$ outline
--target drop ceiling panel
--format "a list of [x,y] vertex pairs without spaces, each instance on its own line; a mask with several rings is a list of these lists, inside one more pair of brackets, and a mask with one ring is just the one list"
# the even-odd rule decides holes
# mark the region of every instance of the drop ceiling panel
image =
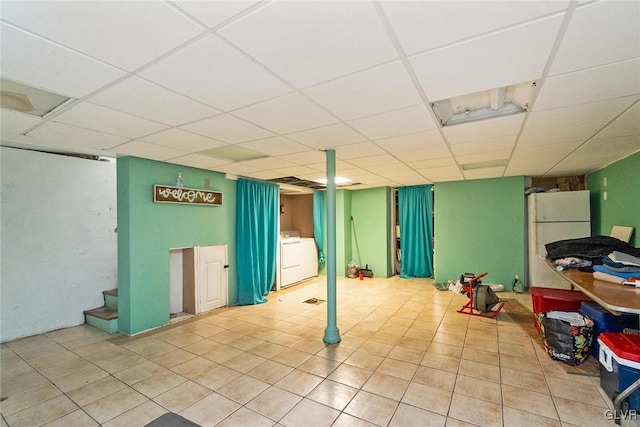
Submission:
[[449,166],[453,166],[457,167],[455,160],[450,155],[445,157],[440,157],[414,161],[408,161],[407,164],[414,169],[419,171],[424,170],[431,168],[435,168]]
[[505,167],[492,167],[486,168],[472,170],[468,170],[463,172],[465,179],[482,179],[502,177],[505,171]]
[[[411,57],[410,61],[429,101],[434,101],[535,80],[541,77],[561,22],[560,16],[538,21],[437,50]],[[489,66],[479,66],[479,64],[492,64]]]
[[300,175],[309,174],[314,172],[314,169],[305,166],[299,165],[289,167],[281,168],[276,168],[270,169],[275,173],[277,173],[279,177],[290,176],[294,176],[296,177]]
[[297,87],[302,88],[395,59],[397,55],[372,4],[368,2],[355,2],[274,2],[221,30],[221,35]]
[[570,144],[576,147],[597,133],[604,126],[604,122],[595,122],[588,125],[576,127],[572,126],[553,128],[541,127],[537,126],[537,130],[532,127],[527,127],[518,141],[519,146],[529,146],[555,144]]
[[512,150],[515,141],[513,136],[503,136],[501,137],[456,144],[451,146],[451,149],[455,155],[460,156],[503,150]]
[[[361,72],[307,89],[304,93],[343,120],[350,120],[394,110],[414,105],[420,104],[422,100],[409,76],[401,62],[394,63]],[[374,86],[378,90],[371,90]]]
[[272,156],[277,156],[308,151],[308,147],[285,138],[281,137],[273,137],[240,144],[238,144],[239,146]]
[[[359,158],[364,156],[383,155],[387,153],[372,142],[362,142],[364,143],[359,143],[342,146],[336,148],[336,158],[343,160],[350,160]],[[350,163],[355,164],[351,160]]]
[[435,146],[444,146],[444,141],[441,135],[438,131],[425,131],[412,134],[393,137],[389,138],[381,139],[375,141],[376,145],[390,152],[396,153],[419,150],[430,150]]
[[188,154],[183,151],[148,143],[138,140],[132,141],[111,149],[120,156],[132,156],[156,160],[161,161],[165,161]]
[[296,164],[274,157],[268,157],[264,158],[244,161],[239,163],[239,164],[252,167],[253,168],[261,170],[268,169],[272,170],[275,169],[297,166]]
[[290,154],[277,156],[281,159],[301,165],[311,165],[322,162],[326,162],[326,153],[316,150],[307,151]]
[[287,135],[287,137],[310,147],[318,149],[325,149],[334,148],[341,145],[346,145],[358,142],[364,142],[366,138],[341,122],[336,124],[294,133]]
[[548,78],[544,83],[537,100],[534,105],[533,111],[537,111],[570,105],[620,97],[632,94],[640,94],[640,59],[634,59],[604,66]]
[[436,124],[427,109],[424,105],[419,105],[355,120],[348,122],[349,125],[370,139],[375,140],[394,136],[403,135],[429,130],[436,129]]
[[237,143],[266,138],[273,136],[273,133],[228,114],[222,115],[192,123],[181,127],[181,128],[198,134],[207,137],[219,140],[228,143]]
[[55,121],[98,131],[131,138],[138,138],[168,128],[165,125],[101,106],[87,102],[83,102],[74,106],[55,117]]
[[622,136],[628,136],[633,135],[640,136],[640,103],[636,103],[633,107],[620,116],[612,123],[596,135],[594,138],[604,138]]
[[176,128],[172,128],[158,133],[140,138],[144,141],[189,152],[198,152],[225,145],[225,143]]
[[336,123],[338,120],[308,100],[298,93],[294,93],[234,111],[235,115],[279,134],[286,134],[323,126]]
[[198,1],[174,0],[172,3],[209,27],[213,28],[227,20],[244,11],[259,1],[244,1],[240,0],[228,1]]
[[131,77],[90,98],[88,101],[169,125],[176,126],[222,113],[220,111],[137,77]]
[[61,147],[70,146],[77,148],[82,147],[107,150],[124,143],[128,141],[128,138],[69,125],[50,121],[39,126],[27,134],[30,136],[45,140],[53,144]]
[[457,166],[447,166],[443,167],[436,167],[425,170],[418,170],[419,173],[432,182],[441,182],[463,180],[464,178]]
[[216,171],[236,175],[242,175],[256,173],[261,171],[262,169],[240,163],[232,163],[216,167]]
[[444,127],[443,131],[450,145],[473,141],[489,139],[506,136],[511,136],[514,143],[522,125],[525,115],[523,114],[515,114],[515,115],[474,122],[465,123],[457,125]]
[[2,23],[0,27],[2,41],[1,45],[2,77],[66,96],[80,98],[123,76],[124,72],[62,47]]
[[368,153],[366,153],[362,156],[349,159],[350,163],[363,168],[377,173],[380,166],[385,166],[392,165],[396,167],[401,167],[403,166],[400,161],[396,158],[388,154],[375,155],[371,155]]
[[[564,10],[568,5],[569,1],[519,1],[516,8],[511,2],[487,2],[417,1],[381,2],[382,7],[407,55],[412,55],[418,52],[428,50],[506,27],[551,13]],[[455,17],[455,19],[443,19],[443,17]]]
[[[573,147],[559,144],[554,145],[534,146],[522,147],[518,146],[514,152],[510,161],[507,166],[505,174],[510,176],[519,175],[528,175],[541,176],[573,151]],[[535,162],[531,161],[535,158]]]
[[[340,160],[336,160],[336,171],[340,172],[346,170],[354,169],[354,165]],[[326,172],[326,159],[321,162],[312,164],[307,164],[306,166],[310,167],[318,171]],[[363,173],[368,173],[368,171],[363,171]]]
[[[477,163],[508,159],[511,154],[512,149],[502,149],[504,150],[490,151],[485,151],[481,153],[468,154],[464,155],[460,155],[456,156],[458,163],[463,165],[471,163]],[[466,176],[468,170],[464,172]]]
[[20,134],[24,132],[33,126],[40,122],[41,118],[28,114],[18,112],[6,109],[2,109],[0,115],[0,121],[2,125],[2,131],[11,132],[11,133]]
[[77,1],[59,2],[39,1],[27,2],[2,2],[2,19],[90,56],[130,71],[139,67],[194,37],[203,31],[201,27],[163,2],[112,1]]
[[266,70],[216,37],[212,35],[195,42],[139,73],[143,77],[219,109],[227,111],[290,92],[290,88]]
[[550,131],[567,126],[574,127],[584,127],[601,125],[602,127],[619,115],[635,102],[637,101],[637,97],[631,96],[632,97],[617,98],[558,108],[531,113],[525,129],[539,132],[545,129]]
[[404,162],[409,162],[409,163],[420,160],[439,158],[450,157],[451,155],[448,147],[444,144],[434,144],[430,146],[419,150],[406,151],[400,152],[394,152],[395,157]]
[[198,168],[205,169],[209,169],[229,163],[228,161],[221,159],[217,159],[209,156],[198,154],[188,154],[188,155],[177,157],[168,161],[170,163],[178,164]]
[[640,56],[640,4],[636,1],[611,1],[593,3],[577,8],[568,27],[549,73],[551,76],[634,58]]

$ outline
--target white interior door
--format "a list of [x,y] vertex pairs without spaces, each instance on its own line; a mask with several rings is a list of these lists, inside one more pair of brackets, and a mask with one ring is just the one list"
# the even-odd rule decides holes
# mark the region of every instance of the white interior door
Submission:
[[227,245],[218,245],[216,246],[198,247],[197,263],[196,298],[197,303],[196,311],[199,313],[228,305],[228,300],[227,292],[228,288],[227,277]]

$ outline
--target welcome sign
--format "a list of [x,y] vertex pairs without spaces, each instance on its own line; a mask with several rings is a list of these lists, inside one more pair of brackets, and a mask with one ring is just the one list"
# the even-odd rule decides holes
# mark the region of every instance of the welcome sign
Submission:
[[222,193],[214,191],[188,188],[159,185],[154,185],[153,196],[153,201],[160,203],[173,203],[210,206],[222,206]]

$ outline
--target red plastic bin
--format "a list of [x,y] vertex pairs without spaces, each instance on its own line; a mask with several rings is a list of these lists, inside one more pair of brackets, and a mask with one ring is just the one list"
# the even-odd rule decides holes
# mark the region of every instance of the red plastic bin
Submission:
[[532,299],[534,323],[537,329],[540,330],[536,314],[555,310],[564,311],[579,311],[583,301],[593,301],[581,291],[576,291],[560,289],[539,287],[530,287],[529,292]]

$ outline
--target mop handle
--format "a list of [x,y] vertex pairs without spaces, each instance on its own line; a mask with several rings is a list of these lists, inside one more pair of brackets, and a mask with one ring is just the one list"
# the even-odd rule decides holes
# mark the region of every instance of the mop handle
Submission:
[[360,268],[361,266],[361,262],[359,248],[357,236],[356,232],[355,223],[353,217],[354,216],[350,216],[351,221],[353,229],[355,244],[356,242],[356,247],[358,258]]

